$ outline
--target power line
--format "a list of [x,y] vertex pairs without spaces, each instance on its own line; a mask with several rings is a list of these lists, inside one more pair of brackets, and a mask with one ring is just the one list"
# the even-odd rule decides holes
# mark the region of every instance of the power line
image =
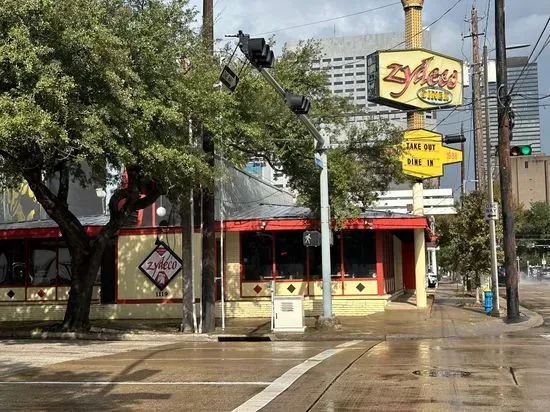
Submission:
[[511,88],[509,92],[509,95],[513,92],[514,88],[523,75],[527,67],[532,56],[536,49],[546,30],[546,29],[550,23],[550,18],[549,16],[544,27],[539,36],[535,45],[533,49],[528,57],[527,61],[523,67],[523,68],[519,76],[514,83]]
[[[448,9],[439,17],[431,23],[423,28],[423,29],[413,35],[413,37],[415,37],[420,34],[427,30],[429,28],[434,25],[438,22],[456,7],[459,3],[463,1],[464,0],[458,0]],[[390,48],[389,50],[391,50],[407,42],[405,40],[401,42]]]
[[337,20],[355,16],[382,9],[396,5],[402,2],[393,2],[388,4],[374,8],[368,9],[353,13],[336,17],[297,25],[285,27],[264,32],[254,34],[254,36],[258,36],[262,35],[275,33],[288,30],[305,27],[318,24]]

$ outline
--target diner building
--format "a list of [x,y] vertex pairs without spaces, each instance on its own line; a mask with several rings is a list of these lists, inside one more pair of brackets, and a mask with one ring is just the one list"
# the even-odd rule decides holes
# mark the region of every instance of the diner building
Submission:
[[[321,247],[304,247],[304,232],[319,230],[319,220],[311,216],[308,208],[297,206],[293,195],[226,164],[226,177],[216,195],[217,212],[216,253],[217,316],[234,317],[270,317],[272,309],[271,295],[303,296],[305,316],[316,316],[322,313]],[[182,261],[182,233],[178,214],[164,197],[151,207],[140,212],[135,225],[120,230],[111,246],[106,250],[94,290],[90,319],[136,319],[181,318],[183,278],[193,279],[194,301],[201,302],[200,215],[196,215],[193,243],[193,273],[184,277]],[[419,216],[370,210],[333,228],[331,246],[331,284],[333,300],[333,311],[336,316],[363,316],[384,310],[387,304],[405,291],[415,289],[415,257],[413,237],[414,230],[424,230],[427,240],[431,239],[427,218]],[[0,321],[21,320],[55,320],[63,318],[72,273],[69,252],[56,223],[48,219],[33,219],[14,222],[5,220],[0,226]],[[108,221],[108,216],[100,211],[79,218],[90,236],[95,236]],[[154,213],[160,205],[168,211],[162,219]]]

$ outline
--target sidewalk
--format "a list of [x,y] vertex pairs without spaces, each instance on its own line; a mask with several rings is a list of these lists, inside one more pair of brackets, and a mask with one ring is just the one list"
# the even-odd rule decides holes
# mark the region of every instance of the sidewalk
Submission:
[[315,318],[306,318],[307,330],[303,333],[271,333],[270,318],[227,319],[224,331],[218,326],[213,334],[185,334],[179,333],[180,320],[101,320],[93,321],[93,326],[88,333],[70,333],[46,332],[51,323],[41,322],[0,322],[0,338],[67,339],[112,340],[159,340],[165,338],[172,340],[193,341],[242,340],[280,340],[303,341],[366,339],[371,340],[410,339],[485,336],[495,336],[500,334],[532,328],[543,324],[541,315],[521,307],[522,321],[512,324],[506,322],[506,301],[501,297],[501,318],[494,318],[485,314],[482,305],[475,305],[475,299],[459,290],[456,284],[440,283],[434,294],[428,295],[428,308],[421,310],[416,309],[414,296],[406,296],[398,301],[389,304],[385,312],[362,317],[340,317],[341,329],[315,329]]

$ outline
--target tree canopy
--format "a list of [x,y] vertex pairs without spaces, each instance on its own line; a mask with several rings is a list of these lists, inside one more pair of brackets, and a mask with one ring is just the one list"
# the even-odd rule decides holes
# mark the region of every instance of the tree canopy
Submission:
[[[313,159],[314,151],[313,139],[256,71],[246,68],[236,92],[232,95],[215,87],[221,68],[218,60],[213,58],[193,25],[196,13],[185,0],[4,0],[0,13],[0,185],[14,188],[24,178],[50,217],[55,220],[68,244],[72,260],[72,281],[64,328],[87,327],[92,286],[106,245],[136,210],[146,207],[162,193],[176,194],[198,185],[214,186],[215,171],[210,168],[205,153],[190,142],[204,128],[212,134],[218,154],[239,166],[251,156],[261,156],[288,174],[292,187],[301,193],[303,201],[315,210],[318,204],[319,178]],[[346,98],[333,96],[327,86],[325,72],[312,66],[320,56],[319,46],[310,40],[291,50],[285,49],[272,73],[287,89],[310,96],[313,102],[310,116],[320,129],[337,144],[329,153],[329,175],[332,211],[334,216],[348,216],[373,201],[373,190],[383,190],[392,179],[400,177],[397,153],[398,131],[388,125],[378,124],[355,130],[347,128],[347,113],[352,109]],[[110,219],[96,238],[90,238],[66,202],[74,178],[84,187],[106,182],[108,168],[126,171],[126,178],[109,202]],[[92,170],[84,174],[84,163]],[[113,179],[120,183],[120,172]]]

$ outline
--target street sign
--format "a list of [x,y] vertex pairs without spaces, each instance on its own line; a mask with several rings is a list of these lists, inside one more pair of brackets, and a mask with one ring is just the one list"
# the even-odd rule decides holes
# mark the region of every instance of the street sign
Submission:
[[314,156],[315,165],[321,169],[323,169],[323,163],[321,157],[317,152]]
[[485,213],[485,220],[498,220],[498,204],[494,202],[486,206]]
[[403,171],[405,174],[422,179],[427,179],[443,175],[443,166],[449,164],[457,163],[462,161],[463,157],[462,151],[452,148],[444,146],[442,142],[443,138],[441,134],[425,129],[406,130],[403,137],[401,159]]
[[232,92],[236,89],[239,79],[237,75],[226,65],[225,65],[220,76],[219,80]]
[[305,231],[303,234],[303,245],[307,247],[317,247],[321,245],[321,233],[318,231]]

